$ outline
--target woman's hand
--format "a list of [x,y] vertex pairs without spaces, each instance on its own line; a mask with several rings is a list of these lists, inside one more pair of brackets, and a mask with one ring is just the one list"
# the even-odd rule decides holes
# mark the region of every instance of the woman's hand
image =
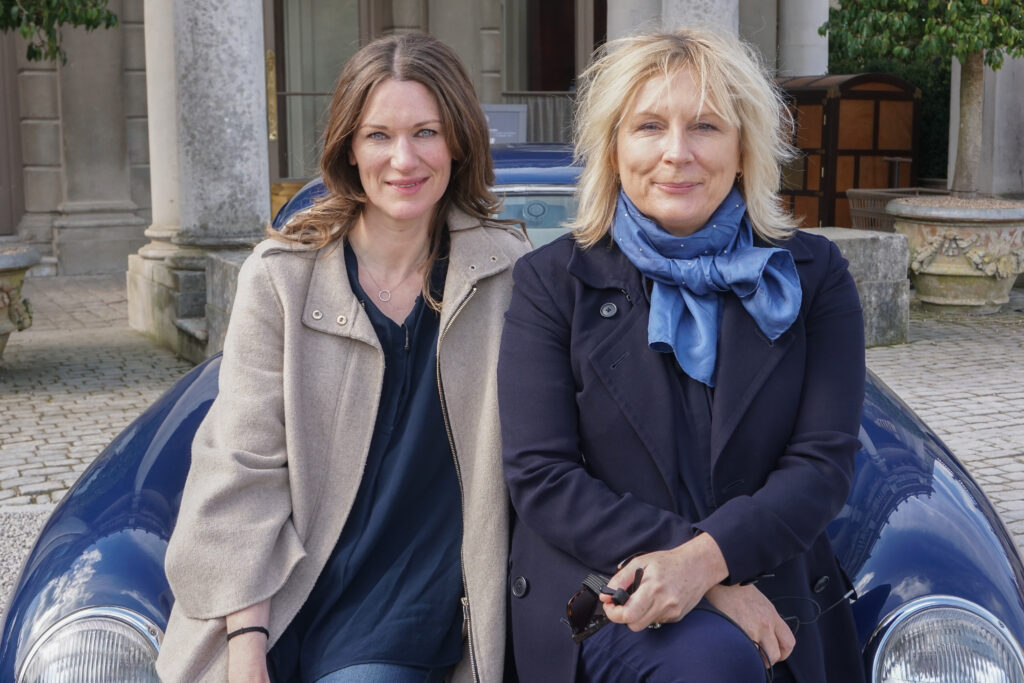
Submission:
[[605,613],[611,621],[624,624],[634,631],[639,631],[654,623],[667,623],[680,621],[712,587],[728,577],[728,570],[717,544],[706,532],[673,549],[641,555],[632,559],[613,576],[608,585],[613,590],[617,588],[629,589],[632,584],[636,569],[642,567],[644,571],[640,585],[623,606],[613,605],[610,595],[600,595]]
[[795,644],[795,638],[787,623],[783,620],[771,602],[754,585],[715,585],[704,596],[717,609],[725,614],[740,626],[749,638],[760,645],[764,656],[768,657],[767,667],[787,658],[792,651]]
[[[270,683],[266,658],[268,646],[267,637],[263,632],[253,631],[234,636],[228,642],[228,683]],[[270,601],[266,600],[228,615],[226,619],[226,632],[231,633],[239,629],[255,626],[266,627],[269,622]]]

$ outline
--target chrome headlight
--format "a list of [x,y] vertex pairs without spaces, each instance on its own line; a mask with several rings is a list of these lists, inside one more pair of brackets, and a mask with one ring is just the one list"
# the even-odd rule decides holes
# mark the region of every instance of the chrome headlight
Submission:
[[144,683],[159,683],[154,666],[163,633],[155,624],[135,612],[121,608],[105,607],[86,609],[70,615],[46,630],[34,643],[19,668],[17,683],[106,683],[124,681]]
[[911,601],[888,616],[871,638],[876,643],[872,669],[872,682],[877,683],[1024,683],[1024,653],[1005,625],[996,617],[976,604],[951,596],[932,596]]

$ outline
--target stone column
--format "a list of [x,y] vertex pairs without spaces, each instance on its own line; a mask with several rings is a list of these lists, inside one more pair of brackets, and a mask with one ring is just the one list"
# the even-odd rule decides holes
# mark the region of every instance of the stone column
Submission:
[[214,4],[204,0],[177,0],[174,4],[175,62],[178,87],[178,166],[180,194],[180,229],[174,241],[182,245],[215,248],[247,245],[260,238],[269,220],[269,183],[262,11],[249,0],[223,0]]
[[269,220],[269,194],[262,21],[260,7],[244,0],[210,3],[200,0],[145,0],[145,11],[153,222],[145,234],[151,241],[129,260],[129,323],[189,360],[198,361],[206,356],[207,253],[245,250],[260,239]]
[[623,37],[642,30],[652,30],[661,26],[661,0],[634,0],[627,2],[607,2],[607,32],[609,40]]
[[709,26],[718,27],[733,35],[738,35],[739,25],[739,0],[662,0],[661,18],[665,27],[670,28],[681,26]]
[[[1006,59],[1001,69],[996,72],[986,66],[984,80],[984,102],[981,169],[978,181],[979,193],[998,195],[1024,200],[1024,122],[1020,118],[1021,98],[1020,93],[1024,92],[1024,59]],[[954,59],[951,77],[948,182],[952,183],[956,159],[959,123],[960,63]]]
[[828,20],[828,0],[778,0],[778,70],[780,76],[798,76],[826,74],[828,66],[828,45],[827,38],[819,35],[817,29]]
[[609,40],[647,30],[670,29],[691,26],[718,26],[735,35],[738,31],[739,21],[739,0],[633,0],[629,2],[608,2],[607,31]]
[[[53,240],[60,274],[80,274],[124,271],[126,257],[144,243],[143,233],[145,222],[135,214],[138,208],[131,199],[129,169],[125,132],[123,34],[120,30],[87,32],[79,28],[64,32],[64,45],[69,58],[68,63],[59,67],[63,144],[64,198],[58,206],[59,217],[54,221]],[[121,1],[114,0],[107,6],[116,13],[121,13]]]

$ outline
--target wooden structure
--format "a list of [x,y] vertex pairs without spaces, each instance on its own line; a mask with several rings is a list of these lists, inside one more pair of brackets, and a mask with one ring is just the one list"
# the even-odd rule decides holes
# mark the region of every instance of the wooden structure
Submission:
[[834,75],[780,78],[776,81],[789,98],[796,126],[794,142],[801,155],[784,169],[782,195],[788,199],[795,214],[803,220],[802,227],[828,226],[851,227],[851,222],[846,190],[853,188],[884,188],[913,186],[917,180],[917,132],[921,92],[907,81],[889,74],[869,73],[853,75]]

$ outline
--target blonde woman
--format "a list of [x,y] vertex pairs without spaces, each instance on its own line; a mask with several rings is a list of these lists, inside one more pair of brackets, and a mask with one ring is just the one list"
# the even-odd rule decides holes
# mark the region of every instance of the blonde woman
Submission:
[[616,40],[582,76],[578,102],[576,150],[584,164],[575,232],[520,259],[503,336],[498,373],[505,472],[515,512],[509,574],[512,636],[521,681],[679,682],[790,681],[809,683],[862,682],[863,676],[846,583],[824,530],[846,500],[853,471],[865,373],[862,318],[855,285],[837,248],[825,239],[800,233],[778,199],[780,166],[790,154],[784,104],[748,46],[710,31],[682,30]]

